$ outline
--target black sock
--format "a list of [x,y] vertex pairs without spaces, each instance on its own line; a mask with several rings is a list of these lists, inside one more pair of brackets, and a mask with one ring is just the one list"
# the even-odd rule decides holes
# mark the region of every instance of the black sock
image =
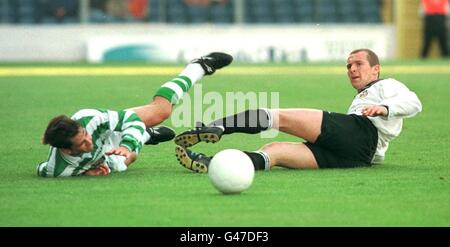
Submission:
[[252,161],[253,164],[255,168],[255,170],[265,170],[265,160],[263,156],[259,153],[255,152],[250,152],[244,151],[244,153],[248,155]]
[[254,134],[259,133],[269,128],[269,116],[265,110],[259,109],[254,110],[249,110],[221,119],[215,121],[207,125],[210,126],[223,126],[225,129],[223,134],[239,133],[243,133]]

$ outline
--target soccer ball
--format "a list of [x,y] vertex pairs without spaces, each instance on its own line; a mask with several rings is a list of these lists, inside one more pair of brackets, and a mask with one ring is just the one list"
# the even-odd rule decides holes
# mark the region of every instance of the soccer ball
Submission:
[[249,188],[253,180],[255,170],[252,162],[248,155],[239,150],[233,149],[227,149],[221,151],[214,155],[208,167],[208,174],[212,183],[216,189],[225,194],[237,194]]

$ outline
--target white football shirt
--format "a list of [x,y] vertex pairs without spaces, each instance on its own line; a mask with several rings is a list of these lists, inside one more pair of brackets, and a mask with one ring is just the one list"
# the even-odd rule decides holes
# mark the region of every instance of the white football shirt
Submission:
[[394,79],[390,78],[380,80],[372,84],[357,94],[349,108],[347,113],[350,114],[362,115],[363,108],[370,105],[383,105],[388,107],[389,113],[387,117],[369,117],[370,120],[378,130],[378,143],[376,152],[372,163],[378,163],[382,162],[389,145],[389,142],[398,136],[402,130],[403,118],[413,117],[418,113],[422,111],[422,105],[416,94],[408,89],[404,84]]

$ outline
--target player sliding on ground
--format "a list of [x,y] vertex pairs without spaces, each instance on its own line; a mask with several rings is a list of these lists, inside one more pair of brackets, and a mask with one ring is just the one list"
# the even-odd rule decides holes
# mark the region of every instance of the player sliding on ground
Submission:
[[201,141],[216,142],[224,135],[235,133],[244,133],[253,134],[273,128],[306,140],[306,142],[277,142],[269,144],[254,152],[245,152],[251,159],[256,170],[268,170],[274,166],[279,166],[296,169],[311,168],[337,168],[366,167],[383,161],[390,141],[399,136],[402,129],[403,118],[412,117],[422,110],[422,105],[415,93],[411,91],[402,83],[394,79],[380,79],[380,66],[378,56],[369,49],[359,49],[350,53],[347,62],[347,74],[351,84],[358,91],[346,114],[337,113],[311,109],[264,109],[248,110],[226,118],[217,120],[205,126],[201,126],[178,135],[174,140],[177,144],[176,151],[177,158],[183,166],[197,172],[207,172],[209,163],[211,158],[203,154],[193,152],[187,148]]
[[224,53],[215,52],[193,60],[178,76],[162,85],[157,91],[151,103],[146,105],[119,111],[92,109],[83,109],[77,112],[70,118],[63,115],[53,118],[49,123],[43,138],[43,144],[51,145],[47,161],[37,165],[37,175],[45,177],[59,177],[83,175],[99,176],[108,174],[112,171],[123,171],[136,160],[143,144],[152,145],[173,139],[175,133],[170,128],[162,126],[154,127],[168,118],[172,112],[172,106],[199,80],[205,75],[211,75],[217,70],[231,63],[233,58],[229,55]]

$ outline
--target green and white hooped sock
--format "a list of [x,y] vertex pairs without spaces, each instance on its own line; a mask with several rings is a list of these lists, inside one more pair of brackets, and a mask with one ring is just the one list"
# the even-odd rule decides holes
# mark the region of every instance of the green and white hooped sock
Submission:
[[170,101],[173,105],[177,104],[180,99],[182,98],[183,94],[187,92],[194,84],[204,76],[204,71],[200,64],[194,63],[187,65],[183,71],[176,77],[169,81],[163,84],[156,92],[155,96],[160,96],[165,98]]

